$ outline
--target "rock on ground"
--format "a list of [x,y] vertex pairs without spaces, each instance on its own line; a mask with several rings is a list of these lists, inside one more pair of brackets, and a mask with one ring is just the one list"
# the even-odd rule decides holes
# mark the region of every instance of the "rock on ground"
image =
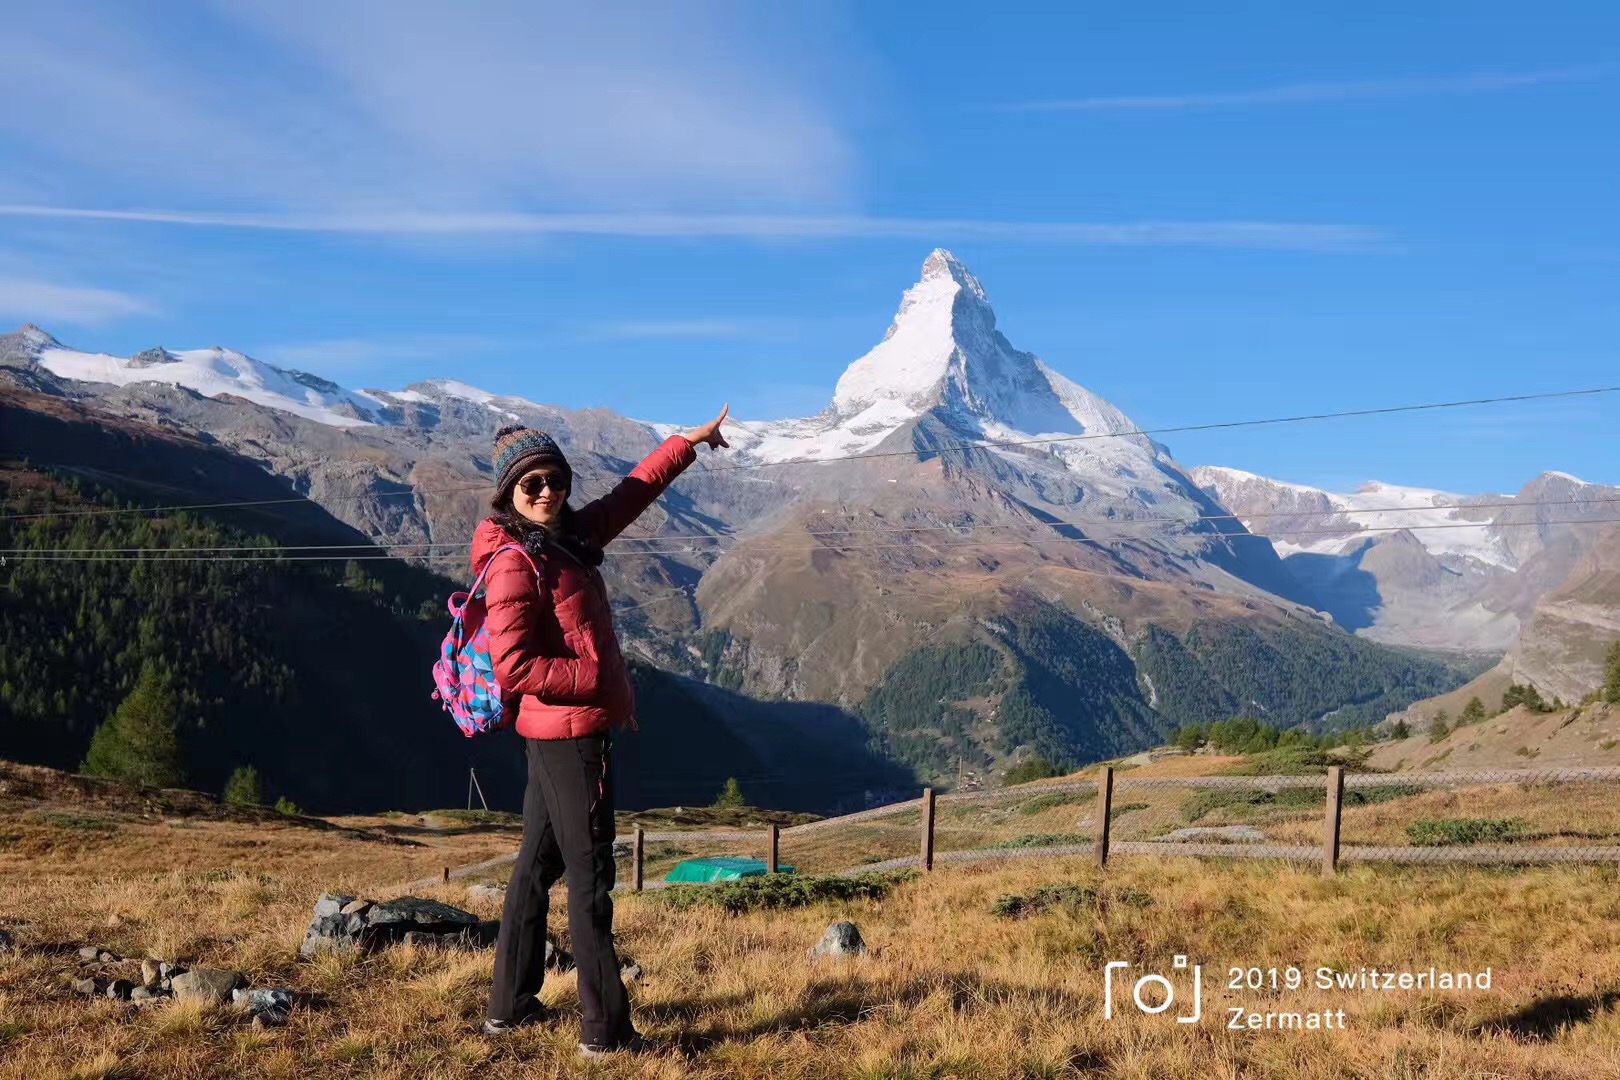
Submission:
[[832,956],[848,956],[865,954],[867,949],[858,927],[852,922],[842,921],[831,924],[819,942],[808,953],[813,958]]
[[239,988],[232,991],[232,1002],[258,1012],[275,1009],[290,1010],[294,1003],[294,992],[288,988],[275,987],[273,988],[255,988],[251,989]]
[[308,958],[323,951],[359,948],[367,951],[394,943],[427,944],[477,948],[492,945],[498,933],[498,923],[480,920],[478,916],[443,903],[415,897],[405,897],[381,903],[360,903],[349,897],[323,894],[315,906],[314,915],[299,953]]
[[215,1004],[222,1003],[230,998],[232,991],[245,982],[241,973],[229,970],[199,967],[174,976],[171,980],[172,991],[177,1000],[195,1000]]

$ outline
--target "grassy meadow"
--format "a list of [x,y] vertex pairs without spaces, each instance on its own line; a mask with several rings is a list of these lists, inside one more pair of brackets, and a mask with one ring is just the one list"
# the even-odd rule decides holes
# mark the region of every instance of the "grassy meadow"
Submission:
[[[369,955],[297,959],[313,901],[323,889],[387,899],[399,883],[510,851],[518,837],[511,822],[450,814],[314,821],[50,779],[46,770],[0,770],[0,923],[22,948],[0,958],[0,1078],[105,1077],[868,1077],[1620,1077],[1620,874],[1614,866],[1499,869],[1354,865],[1325,882],[1315,866],[1240,860],[1121,856],[1104,873],[1082,857],[945,866],[871,899],[734,915],[702,905],[679,910],[656,892],[618,898],[619,947],[646,972],[631,988],[637,1024],[653,1043],[650,1053],[587,1065],[576,1058],[577,1004],[573,974],[549,978],[543,996],[562,1019],[497,1041],[481,1036],[492,954],[400,947]],[[244,970],[256,985],[287,985],[303,995],[287,1027],[257,1031],[233,1010],[84,1000],[67,987],[82,945]],[[1604,835],[1617,824],[1596,790],[1555,812],[1558,790],[1505,787],[1408,795],[1346,809],[1346,842],[1399,842],[1411,820],[1456,815],[1527,819],[1536,836],[1576,827]],[[1145,837],[1188,824],[1244,822],[1281,838],[1318,839],[1319,806],[1188,805],[1196,791],[1115,794],[1119,833]],[[1040,795],[999,804],[941,804],[942,850],[1089,831],[1092,800]],[[916,822],[904,818],[784,839],[783,860],[820,873],[916,850]],[[1129,981],[1116,985],[1116,1018],[1103,1020],[1103,965],[1115,959],[1186,982],[1170,965],[1179,953],[1203,965],[1203,1020],[1179,1025],[1186,992],[1164,1016],[1141,1015],[1129,1004]],[[1427,970],[1493,970],[1490,991],[1319,990],[1308,984],[1316,967]],[[1228,1030],[1231,1008],[1254,1014],[1344,1012],[1343,1030]],[[809,961],[805,951],[839,918],[856,921],[873,952],[863,959]],[[1231,989],[1229,967],[1304,970],[1304,989]],[[499,911],[458,882],[419,891],[491,918]],[[1221,769],[1233,763],[1205,757],[1159,761],[1124,776]],[[565,899],[558,890],[552,929],[566,933]]]

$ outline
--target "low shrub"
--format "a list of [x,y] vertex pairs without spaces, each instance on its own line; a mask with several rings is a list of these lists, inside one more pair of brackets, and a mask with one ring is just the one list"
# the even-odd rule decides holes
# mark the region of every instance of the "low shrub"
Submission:
[[862,873],[850,876],[801,876],[793,874],[775,874],[710,884],[675,885],[656,894],[662,902],[678,911],[700,907],[718,907],[734,915],[754,911],[804,907],[822,903],[884,899],[894,887],[919,877],[917,870],[903,869],[892,871]]
[[1411,843],[1418,846],[1444,846],[1492,843],[1510,843],[1522,838],[1527,823],[1522,819],[1489,819],[1451,818],[1447,819],[1422,819],[1407,825],[1405,832]]
[[436,819],[442,822],[458,825],[503,826],[521,827],[522,819],[520,814],[504,811],[494,811],[483,809],[443,809],[423,812],[421,816]]
[[1079,834],[1029,834],[994,845],[1001,848],[1028,848],[1090,843],[1092,838]]
[[1383,784],[1374,786],[1346,789],[1343,794],[1342,804],[1347,806],[1356,805],[1370,805],[1421,794],[1426,790],[1422,787],[1409,784]]
[[996,899],[991,908],[992,915],[1007,918],[1025,918],[1055,910],[1076,914],[1084,910],[1093,910],[1103,903],[1110,902],[1138,908],[1146,908],[1153,904],[1152,896],[1141,890],[1127,887],[1108,893],[1100,893],[1093,887],[1072,885],[1043,886],[1025,894],[1004,894]]
[[1063,775],[1063,771],[1057,765],[1042,757],[1034,756],[1007,769],[1003,775],[1004,784],[1010,786]]
[[1285,746],[1278,749],[1250,755],[1243,761],[1224,772],[1228,775],[1298,775],[1325,774],[1330,765],[1343,765],[1348,773],[1363,771],[1365,760],[1371,750],[1336,749],[1328,750],[1306,746]]
[[1093,888],[1074,885],[1040,887],[1029,894],[1007,894],[998,897],[992,906],[991,913],[999,917],[1012,918],[1024,918],[1055,909],[1076,913],[1081,909],[1095,907],[1097,900],[1097,891]]
[[1032,816],[1057,807],[1076,804],[1087,801],[1089,797],[1076,792],[1057,792],[1035,796],[1019,804],[1018,813],[1027,816]]
[[40,811],[37,816],[40,821],[53,827],[92,832],[115,832],[119,826],[116,821],[103,817],[71,811]]
[[[1306,809],[1325,805],[1326,789],[1289,787],[1273,791],[1254,789],[1202,789],[1182,804],[1181,811],[1186,821],[1194,823],[1217,809],[1238,808],[1246,812],[1264,808],[1285,809]],[[1393,783],[1344,790],[1342,802],[1344,806],[1368,805],[1419,794],[1425,789],[1414,785]]]

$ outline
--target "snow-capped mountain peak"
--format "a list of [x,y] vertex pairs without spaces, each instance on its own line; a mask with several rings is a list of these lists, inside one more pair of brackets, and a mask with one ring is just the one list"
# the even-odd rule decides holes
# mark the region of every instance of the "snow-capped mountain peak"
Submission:
[[180,387],[211,398],[227,394],[269,408],[340,428],[376,424],[379,402],[314,375],[274,367],[235,350],[219,347],[174,352],[156,346],[129,358],[81,352],[61,346],[53,337],[36,327],[23,328],[24,340],[39,341],[37,363],[60,378],[122,387],[142,383],[157,383]]
[[995,313],[979,280],[950,252],[937,248],[923,263],[920,280],[905,292],[894,320],[880,343],[850,366],[836,384],[831,413],[844,420],[860,416],[883,404],[886,413],[915,415],[938,409],[968,436],[995,438],[1020,433],[1031,435],[1111,434],[1134,430],[1134,425],[1117,409],[1051,369],[1033,355],[1016,349],[997,328]]
[[22,326],[19,332],[21,339],[25,346],[35,349],[59,347],[59,342],[49,333],[35,324],[29,323]]
[[994,316],[976,278],[950,253],[938,248],[924,262],[920,280],[906,291],[894,318],[880,344],[849,366],[839,380],[834,393],[833,408],[840,416],[855,416],[880,401],[896,402],[919,412],[934,403],[957,349],[956,337],[958,306],[963,314],[994,327]]
[[1434,556],[1470,559],[1492,567],[1512,568],[1517,562],[1501,531],[1493,527],[1497,512],[1469,509],[1469,503],[1484,500],[1438,490],[1367,481],[1351,493],[1337,493],[1271,479],[1230,468],[1201,466],[1191,472],[1195,481],[1224,505],[1232,509],[1251,531],[1271,536],[1281,549],[1334,555],[1357,548],[1368,536],[1386,536],[1397,530],[1414,530],[1411,535]]

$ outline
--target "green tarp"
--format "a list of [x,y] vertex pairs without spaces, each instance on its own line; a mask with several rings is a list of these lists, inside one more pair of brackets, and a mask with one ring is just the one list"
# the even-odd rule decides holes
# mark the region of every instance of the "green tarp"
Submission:
[[[756,859],[739,857],[720,857],[681,861],[666,877],[665,881],[675,883],[706,883],[766,875],[768,871],[765,862]],[[784,873],[794,873],[794,867],[779,864],[778,871]]]

